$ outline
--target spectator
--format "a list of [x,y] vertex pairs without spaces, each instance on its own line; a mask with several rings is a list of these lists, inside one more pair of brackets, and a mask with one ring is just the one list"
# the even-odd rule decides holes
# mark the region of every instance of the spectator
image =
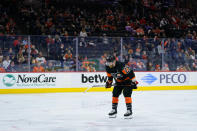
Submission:
[[80,30],[80,35],[78,36],[83,37],[87,37],[87,31],[86,33],[85,28],[82,28],[81,32]]
[[11,63],[8,67],[6,71],[9,72],[17,72],[17,69],[15,65],[14,61],[11,61]]
[[17,61],[20,65],[21,64],[25,61],[25,58],[24,58],[22,50],[20,49],[17,55]]
[[31,64],[36,64],[36,59],[33,57],[31,57]]
[[155,36],[160,36],[158,37],[163,36],[160,34],[164,32],[164,31],[159,29],[159,27],[157,27],[154,29],[153,29],[152,33],[153,32]]
[[45,72],[45,70],[43,66],[42,67],[40,62],[37,62],[35,66],[33,68],[33,72]]
[[165,41],[163,41],[157,46],[158,54],[161,56],[162,53],[164,53],[164,49],[163,45],[164,47],[163,42]]
[[105,44],[109,44],[109,39],[104,32],[103,37],[103,43]]
[[49,61],[45,71],[48,72],[55,72],[56,71],[52,62]]
[[197,40],[197,35],[196,31],[193,31],[192,41],[193,40]]
[[39,52],[36,48],[35,45],[32,45],[31,52],[31,56],[35,58],[37,57]]
[[55,37],[54,41],[57,47],[58,46],[62,43],[62,41],[59,35],[56,34]]
[[163,66],[162,71],[169,71],[169,69],[168,64],[164,64],[164,68]]
[[65,54],[63,58],[65,61],[68,61],[72,59],[72,54],[70,50],[68,50]]
[[179,66],[178,65],[176,71],[186,71],[186,68],[182,65]]
[[68,61],[64,61],[64,62],[66,66],[64,66],[64,70],[67,71],[75,71],[76,67],[76,63],[75,58],[73,58]]
[[3,53],[1,47],[0,50],[0,64],[3,60]]
[[14,60],[15,58],[15,53],[12,48],[9,48],[9,50],[6,55],[10,57],[11,60]]
[[141,58],[141,49],[142,48],[138,47],[137,46],[135,54],[135,58]]
[[68,52],[70,50],[72,54],[73,52],[73,47],[71,47],[70,44],[65,50]]
[[152,62],[148,62],[147,66],[147,70],[150,71],[155,71],[154,67]]
[[121,61],[125,63],[125,64],[129,63],[129,59],[130,60],[128,55],[123,55],[123,60]]
[[42,54],[42,52],[39,52],[38,58],[37,56],[36,58],[36,62],[43,64],[47,63],[46,62],[46,59],[45,58]]
[[159,64],[156,64],[155,69],[155,71],[161,71],[160,66]]
[[160,22],[160,28],[161,28],[165,29],[166,25],[167,27],[168,21],[166,18],[162,18],[162,20]]
[[197,61],[196,63],[192,63],[192,69],[193,71],[197,71]]
[[60,44],[60,47],[58,49],[58,60],[60,60],[61,64],[62,69],[64,67],[63,63],[64,61],[64,57],[65,51],[64,44]]
[[95,65],[95,62],[91,61],[89,61],[87,57],[85,57],[82,63],[82,69],[85,71],[90,71],[92,68],[88,66],[93,65],[91,66]]
[[134,58],[134,56],[133,49],[129,48],[128,51],[128,55],[130,59]]
[[2,65],[1,63],[0,66],[0,71],[1,73],[6,72],[3,66]]
[[21,45],[21,37],[19,37],[13,41],[13,44],[16,50],[19,50],[19,46]]
[[141,36],[141,38],[144,34],[144,31],[142,27],[139,27],[139,29],[138,27],[136,31],[137,35],[137,36]]
[[195,52],[196,51],[192,50],[190,56],[191,61],[195,61]]
[[186,71],[191,71],[191,68],[190,68],[188,63],[186,63],[185,66]]
[[6,71],[9,65],[10,65],[11,61],[9,56],[6,56],[5,60],[3,62],[3,67]]
[[96,71],[95,67],[92,66],[94,65],[89,64],[86,68],[87,71],[90,72],[95,72]]
[[122,51],[123,55],[124,56],[128,55],[128,50],[126,46],[127,45],[123,45],[122,47]]
[[79,45],[82,46],[88,47],[87,46],[87,44],[85,40],[85,37],[87,37],[87,33],[84,28],[80,31],[79,37],[80,36],[81,37]]
[[128,21],[126,27],[125,25],[125,30],[129,32],[132,32],[133,30],[129,22]]
[[138,60],[137,63],[137,69],[135,70],[142,71],[146,70],[146,66],[145,65],[142,61]]
[[46,43],[50,48],[50,45],[55,43],[54,39],[50,36],[52,35],[48,35],[46,39]]
[[105,53],[100,57],[99,64],[100,62],[99,67],[100,70],[104,70],[105,69],[105,65],[106,61],[107,53]]
[[28,41],[26,36],[22,41],[22,45],[24,46],[28,45]]
[[142,59],[147,60],[148,57],[146,51],[142,51]]

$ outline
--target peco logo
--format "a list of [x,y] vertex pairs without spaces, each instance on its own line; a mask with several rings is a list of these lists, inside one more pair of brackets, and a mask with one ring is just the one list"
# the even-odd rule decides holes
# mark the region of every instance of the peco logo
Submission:
[[13,86],[16,82],[16,78],[12,75],[10,74],[8,74],[4,76],[3,79],[3,84],[8,87],[9,87]]
[[144,78],[143,76],[141,80],[145,81],[144,82],[149,84],[149,85],[153,83],[153,82],[157,80],[157,78],[151,74],[148,74],[144,76]]
[[183,73],[178,74],[180,73],[175,73],[173,74],[160,74],[160,83],[167,83],[165,84],[172,83],[185,83],[189,80],[186,79],[188,79],[188,75],[187,75]]
[[148,74],[141,78],[141,80],[150,85],[157,80],[159,80],[156,82],[159,82],[161,84],[181,84],[186,83],[190,80],[188,78],[189,76],[187,74],[183,73],[162,73],[157,76],[158,77],[151,75],[153,74]]

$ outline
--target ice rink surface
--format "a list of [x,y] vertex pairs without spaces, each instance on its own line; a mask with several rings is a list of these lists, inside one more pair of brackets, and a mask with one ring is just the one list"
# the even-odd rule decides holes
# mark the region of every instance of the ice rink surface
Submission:
[[18,94],[0,95],[0,131],[197,131],[197,90],[182,90],[180,91],[147,91],[133,92],[133,119],[124,119],[122,115],[126,112],[126,108],[123,96],[120,97],[118,109],[118,115],[116,119],[108,118],[107,114],[111,109],[111,92],[99,92],[77,93],[66,93],[44,94]]

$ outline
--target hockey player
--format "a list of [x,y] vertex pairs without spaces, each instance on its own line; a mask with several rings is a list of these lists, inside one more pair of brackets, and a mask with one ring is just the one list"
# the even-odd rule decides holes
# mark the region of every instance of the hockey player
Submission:
[[108,114],[110,118],[115,118],[117,113],[118,100],[120,93],[121,95],[122,91],[125,98],[125,101],[127,109],[127,111],[124,115],[125,118],[131,118],[132,114],[132,100],[131,96],[132,92],[133,89],[137,89],[137,85],[138,83],[136,80],[134,72],[130,68],[130,67],[121,62],[117,61],[116,60],[114,56],[108,56],[106,59],[106,70],[108,78],[108,79],[105,86],[107,88],[111,88],[113,80],[114,78],[115,80],[115,85],[112,94],[112,109],[110,113]]

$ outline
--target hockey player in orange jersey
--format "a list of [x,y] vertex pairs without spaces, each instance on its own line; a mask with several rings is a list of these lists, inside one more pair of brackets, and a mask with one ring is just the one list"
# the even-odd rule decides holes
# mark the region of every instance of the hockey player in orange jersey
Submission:
[[105,88],[111,88],[113,80],[114,79],[115,81],[115,85],[112,94],[112,109],[108,116],[111,118],[115,118],[117,113],[117,109],[118,105],[119,96],[123,91],[123,94],[125,98],[125,100],[127,111],[124,115],[125,118],[131,118],[133,112],[132,111],[132,100],[131,96],[133,89],[137,89],[137,85],[138,83],[136,80],[134,72],[130,68],[130,67],[123,63],[116,60],[114,56],[108,56],[106,59],[106,71],[108,78]]

